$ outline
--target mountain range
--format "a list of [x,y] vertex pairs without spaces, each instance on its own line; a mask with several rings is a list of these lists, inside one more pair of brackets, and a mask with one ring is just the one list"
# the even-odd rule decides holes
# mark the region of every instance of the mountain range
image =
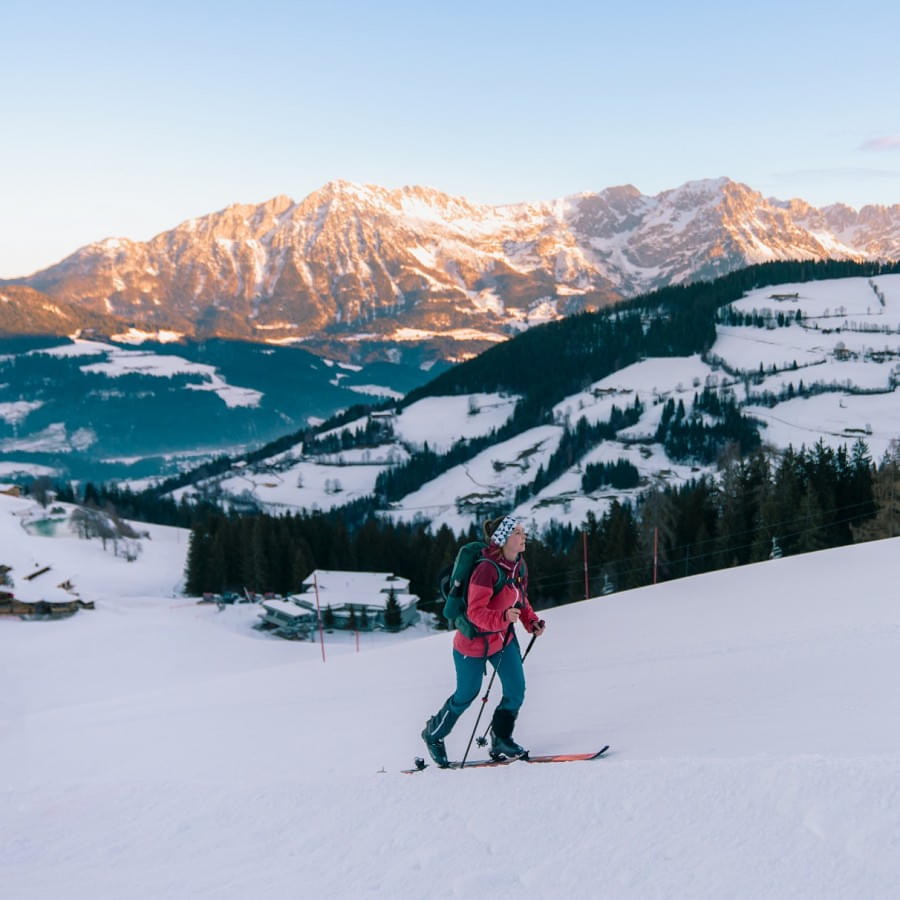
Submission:
[[153,335],[165,330],[190,338],[222,337],[281,343],[302,342],[309,349],[360,360],[429,346],[431,358],[460,359],[529,326],[672,284],[712,278],[753,263],[789,259],[892,259],[900,257],[900,205],[853,208],[839,204],[818,209],[799,199],[779,202],[727,178],[695,181],[650,197],[629,184],[548,202],[489,207],[420,186],[395,190],[334,180],[298,203],[283,195],[257,205],[232,205],[221,211],[186,221],[144,243],[115,237],[85,246],[55,265],[19,280],[0,282],[0,333],[71,333],[73,321],[104,334],[130,327]]

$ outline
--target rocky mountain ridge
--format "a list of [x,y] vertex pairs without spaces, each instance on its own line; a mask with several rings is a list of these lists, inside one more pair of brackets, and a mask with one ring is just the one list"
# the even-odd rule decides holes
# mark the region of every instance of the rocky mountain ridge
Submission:
[[92,244],[18,283],[92,314],[114,317],[149,331],[165,329],[196,337],[218,336],[277,342],[303,341],[306,346],[408,346],[437,340],[436,356],[463,357],[526,327],[670,284],[714,277],[752,263],[781,259],[859,258],[890,259],[900,257],[900,206],[852,208],[836,204],[819,210],[801,200],[775,201],[727,178],[692,182],[651,197],[628,185],[542,203],[487,206],[419,186],[393,190],[335,180],[297,203],[283,195],[257,205],[237,205],[184,223],[145,242],[112,238]]

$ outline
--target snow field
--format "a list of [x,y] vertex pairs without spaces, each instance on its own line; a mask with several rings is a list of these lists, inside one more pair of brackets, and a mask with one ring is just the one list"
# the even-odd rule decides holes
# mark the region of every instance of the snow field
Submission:
[[189,389],[214,391],[228,407],[248,406],[257,407],[263,395],[256,390],[230,385],[218,373],[214,366],[193,362],[178,356],[139,350],[124,350],[108,343],[78,339],[73,339],[72,344],[31,352],[63,357],[105,357],[104,361],[87,364],[81,367],[82,371],[102,374],[111,377],[132,373],[161,377],[169,377],[179,374],[193,374],[202,376],[207,382],[201,385],[189,385]]
[[471,395],[428,397],[414,403],[402,410],[393,424],[395,433],[400,441],[422,448],[427,441],[430,449],[439,453],[445,452],[460,439],[482,436],[503,425],[512,414],[518,397],[498,394],[477,393]]
[[[346,451],[336,456],[343,456],[348,463],[356,462],[355,456],[359,456],[359,464],[345,465],[300,461],[282,471],[274,472],[244,470],[220,481],[221,488],[229,495],[237,496],[248,490],[268,510],[275,514],[296,508],[327,510],[370,494],[374,491],[377,476],[388,467],[386,461],[377,464],[378,454],[373,451],[374,459],[367,463],[362,462],[361,455],[353,451]],[[402,460],[403,452],[398,449],[396,456]]]
[[[895,330],[900,326],[900,274],[876,276],[871,280],[884,296],[885,302],[883,307],[868,278],[855,277],[800,283],[789,283],[752,290],[732,305],[743,313],[767,309],[775,315],[779,312],[794,314],[798,309],[807,317],[821,317],[834,320],[820,327],[835,327],[843,319],[866,321],[880,325],[888,325]],[[796,294],[800,296],[795,300],[777,300],[772,298],[773,294]]]
[[[825,362],[829,357],[831,351],[824,346],[822,337],[813,332],[793,326],[772,331],[748,326],[741,327],[717,325],[717,338],[710,352],[715,357],[721,360],[731,369],[752,375],[759,371],[760,363],[767,372],[774,364],[776,369],[788,369],[796,362],[799,370],[797,378],[803,377],[810,367]],[[726,373],[722,373],[727,380],[734,380]]]
[[[320,658],[318,644],[278,641],[252,632],[247,607],[222,611],[147,591],[156,577],[171,582],[183,562],[183,546],[172,541],[165,561],[130,563],[131,597],[109,592],[95,610],[55,623],[0,622],[0,675],[7,686],[0,708],[0,783],[8,803],[0,806],[0,862],[4,869],[4,897],[158,898],[163,897],[533,897],[866,898],[892,896],[900,874],[894,838],[900,825],[900,730],[895,713],[900,639],[900,604],[890,584],[900,540],[894,539],[718,572],[545,611],[549,627],[526,662],[528,692],[516,735],[534,751],[587,750],[611,742],[611,756],[597,762],[400,775],[423,749],[418,732],[453,687],[450,635],[381,642]],[[476,701],[447,740],[451,757],[461,756],[478,711]],[[99,586],[116,566],[109,555],[95,560]],[[24,536],[16,545],[60,541]]]
[[[67,520],[74,506],[64,503],[52,503],[45,511],[29,499],[0,496],[0,564],[13,566],[14,594],[25,601],[72,599],[71,595],[56,586],[68,579],[85,600],[138,596],[173,597],[183,586],[183,561],[187,548],[188,532],[182,529],[139,523],[134,524],[135,531],[149,534],[149,538],[141,538],[141,553],[134,563],[114,555],[111,540],[106,551],[99,540],[82,540],[69,530]],[[54,538],[30,536],[24,531],[23,523],[45,519],[59,521]],[[29,582],[24,576],[48,565],[51,570]],[[52,513],[53,508],[63,509],[61,514]]]
[[[504,773],[501,784],[484,772],[456,773],[470,783],[462,786],[420,776],[345,777],[337,800],[334,782],[296,781],[249,786],[243,783],[244,768],[235,768],[233,785],[160,783],[152,792],[125,784],[101,792],[85,787],[64,787],[42,811],[42,836],[19,835],[5,854],[17,860],[8,883],[16,899],[42,896],[41,888],[68,891],[54,896],[135,897],[417,897],[584,898],[606,895],[619,898],[712,897],[806,898],[891,897],[897,881],[893,855],[899,768],[893,760],[857,768],[821,756],[782,762],[764,760],[633,763],[610,759],[608,767],[563,775],[524,765]],[[884,798],[884,817],[873,822],[866,797]],[[21,890],[18,876],[29,863],[42,866]],[[26,798],[19,810],[35,814],[36,798]],[[559,828],[560,809],[579,826]],[[71,828],[73,822],[104,822],[102,826]]]
[[0,418],[11,425],[18,425],[34,410],[39,408],[43,405],[43,401],[17,401],[15,402],[0,402]]
[[517,485],[533,478],[540,466],[545,465],[558,446],[562,433],[562,428],[553,424],[531,429],[486,449],[467,462],[451,468],[394,504],[386,514],[402,521],[411,521],[423,516],[431,519],[438,525],[445,524],[455,532],[465,531],[472,517],[470,513],[457,511],[456,498],[481,497],[489,503],[511,498]]
[[[663,488],[667,485],[681,484],[693,478],[697,478],[709,469],[672,463],[660,445],[639,445],[605,441],[584,455],[579,466],[571,468],[532,498],[516,507],[515,514],[526,519],[539,530],[554,521],[569,520],[583,523],[589,511],[601,517],[615,498],[618,502],[634,501],[641,492],[654,485]],[[600,488],[587,495],[582,490],[583,472],[588,464],[616,462],[622,458],[634,464],[644,482],[636,489]],[[657,405],[654,409],[661,410],[663,406]]]
[[811,446],[821,439],[827,445],[836,448],[842,445],[852,445],[858,437],[866,442],[871,458],[877,463],[883,458],[891,441],[900,438],[900,404],[894,398],[894,394],[878,394],[864,395],[832,392],[804,398],[795,398],[778,404],[773,408],[758,406],[747,406],[746,413],[762,421],[766,426],[761,432],[762,440],[781,448],[790,444],[797,448],[802,444]]
[[[814,364],[802,369],[782,371],[772,375],[768,375],[758,384],[750,384],[750,396],[767,391],[778,394],[792,383],[795,390],[799,389],[801,380],[806,389],[816,385],[835,387],[840,394],[839,387],[854,387],[858,389],[887,393],[891,391],[891,366],[869,362],[858,362],[829,360],[821,364]],[[736,387],[736,394],[743,399],[744,393],[743,384]]]

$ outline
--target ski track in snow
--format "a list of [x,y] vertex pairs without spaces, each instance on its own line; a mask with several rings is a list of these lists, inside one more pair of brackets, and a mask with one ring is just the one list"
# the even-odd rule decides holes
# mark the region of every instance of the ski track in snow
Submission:
[[[795,898],[861,900],[894,896],[900,879],[900,729],[896,717],[900,640],[900,605],[891,579],[900,539],[865,544],[705,575],[544,611],[549,627],[526,662],[528,693],[516,734],[534,753],[591,750],[610,742],[610,756],[592,762],[400,774],[424,750],[418,732],[453,687],[449,635],[362,635],[359,655],[349,635],[327,635],[325,665],[318,644],[271,639],[252,630],[254,608],[198,606],[189,598],[160,594],[158,585],[178,582],[187,545],[172,529],[155,529],[144,553],[132,565],[101,551],[97,542],[27,536],[17,522],[30,503],[0,496],[1,555],[26,572],[39,560],[53,564],[53,582],[90,557],[78,586],[98,607],[57,622],[0,621],[0,863],[3,900],[162,898],[435,897]],[[460,759],[480,705],[476,700],[448,739],[449,755]]]
[[[881,796],[885,806],[896,806],[899,770],[896,760],[863,767],[815,757],[776,762],[751,760],[689,762],[675,769],[664,762],[614,764],[566,774],[521,766],[496,773],[442,773],[435,778],[347,777],[337,798],[334,784],[295,780],[261,786],[181,785],[166,781],[149,790],[121,784],[102,792],[71,786],[50,802],[25,797],[23,812],[39,809],[46,821],[39,836],[20,835],[4,854],[14,869],[41,864],[28,888],[14,897],[47,897],[46,888],[91,883],[91,896],[110,897],[498,897],[808,897],[857,897],[862,884],[870,897],[891,897],[896,884],[895,844],[896,812],[873,823],[866,798]],[[561,809],[577,827],[557,827]],[[104,824],[72,829],[71,820]]]

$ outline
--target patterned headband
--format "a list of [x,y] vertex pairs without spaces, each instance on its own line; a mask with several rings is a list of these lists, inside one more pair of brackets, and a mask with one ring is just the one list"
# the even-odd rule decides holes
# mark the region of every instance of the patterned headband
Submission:
[[513,516],[506,515],[491,535],[491,541],[498,546],[502,547],[519,523],[519,520]]

